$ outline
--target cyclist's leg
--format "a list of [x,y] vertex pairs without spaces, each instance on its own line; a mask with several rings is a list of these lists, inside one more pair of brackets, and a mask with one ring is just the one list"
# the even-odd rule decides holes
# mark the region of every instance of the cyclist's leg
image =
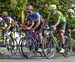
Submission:
[[14,44],[14,49],[16,49],[16,42],[14,36],[15,38],[13,30],[14,27],[11,27],[10,30],[11,31],[10,36],[11,42],[13,46]]
[[13,37],[14,33],[12,31],[10,34],[10,40],[11,38],[13,45],[14,43],[14,38]]
[[64,39],[65,41],[64,36],[66,27],[66,23],[60,23],[57,29],[58,29],[61,37],[60,38],[61,44],[61,48],[60,53],[62,53],[66,50],[64,50],[64,43],[65,43]]
[[42,32],[40,32],[38,33],[38,37],[39,39],[41,45],[42,43]]
[[39,32],[38,35],[39,43],[40,41],[38,51],[42,51],[41,46],[42,48],[42,32]]
[[38,25],[40,26],[34,31],[38,31],[38,39],[40,43],[40,45],[38,51],[42,51],[41,46],[42,48],[42,33],[41,28],[42,24]]
[[12,43],[14,44],[14,40],[13,35],[14,34],[13,31],[13,27],[12,27],[9,29],[10,33],[9,35]]

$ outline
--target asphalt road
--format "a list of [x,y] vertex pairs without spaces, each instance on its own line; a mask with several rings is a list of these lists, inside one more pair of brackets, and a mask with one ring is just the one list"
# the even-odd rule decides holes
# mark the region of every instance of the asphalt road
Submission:
[[52,59],[47,59],[44,57],[39,57],[41,56],[30,58],[32,59],[27,59],[22,56],[18,53],[16,54],[18,55],[11,55],[11,53],[6,50],[8,49],[0,47],[0,53],[1,51],[2,55],[0,55],[0,62],[75,62],[75,53],[73,52],[71,57],[67,58],[65,58],[60,54],[56,54],[56,56]]

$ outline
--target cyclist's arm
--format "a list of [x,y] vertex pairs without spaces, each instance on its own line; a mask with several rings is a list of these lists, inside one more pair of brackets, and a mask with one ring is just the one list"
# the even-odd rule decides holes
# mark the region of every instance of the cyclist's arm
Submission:
[[60,21],[60,18],[58,18],[56,24],[54,25],[55,27],[59,25]]
[[32,21],[32,24],[29,28],[31,29],[34,25],[34,21]]
[[14,20],[12,19],[10,19],[9,23],[9,27],[8,25],[7,30],[9,30],[12,26],[14,22]]
[[35,27],[32,29],[36,29],[40,24],[40,20],[37,21],[39,22],[37,22]]
[[34,31],[40,24],[40,17],[41,17],[39,13],[35,13],[35,18],[37,19],[35,19],[37,23],[36,24],[34,28],[33,27]]
[[28,27],[26,24],[25,27],[27,30],[29,28],[30,29],[34,26],[34,22],[33,20],[31,26]]
[[8,31],[12,25],[11,23],[10,23],[7,29]]

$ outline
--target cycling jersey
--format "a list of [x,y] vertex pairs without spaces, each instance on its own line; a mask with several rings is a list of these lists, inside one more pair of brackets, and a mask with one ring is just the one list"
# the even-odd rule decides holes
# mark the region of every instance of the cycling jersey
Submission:
[[11,25],[12,23],[12,27],[13,25],[14,20],[10,17],[7,17],[7,19],[3,21],[5,21],[5,25],[6,23],[8,27],[10,23]]
[[71,26],[69,27],[75,28],[75,16],[73,17],[66,17],[67,21],[67,23]]
[[61,24],[62,22],[66,22],[66,19],[60,11],[56,11],[56,14],[54,15],[49,14],[50,25],[54,25],[57,21],[57,19],[60,19]]
[[34,12],[32,15],[28,15],[27,18],[27,22],[26,20],[27,25],[31,25],[31,24],[33,20],[36,24],[37,21],[40,21],[40,24],[42,22],[42,18],[40,14],[38,12]]
[[31,15],[28,15],[27,20],[26,22],[29,27],[32,23],[33,20],[34,22],[34,26],[32,27],[33,29],[36,25],[38,21],[40,21],[40,25],[37,27],[35,31],[41,32],[40,31],[40,29],[42,25],[42,19],[41,15],[37,12],[35,12]]
[[38,12],[34,12],[33,14],[28,16],[27,19],[28,20],[33,20],[35,22],[39,21],[41,16],[40,15]]

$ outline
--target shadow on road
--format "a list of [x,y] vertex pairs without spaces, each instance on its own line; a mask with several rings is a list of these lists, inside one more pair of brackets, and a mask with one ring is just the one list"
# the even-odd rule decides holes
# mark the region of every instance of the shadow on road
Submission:
[[[35,59],[33,60],[39,59],[39,60],[43,59],[47,59],[45,57],[41,57],[40,55],[35,56],[31,58],[29,58],[29,59],[22,56],[18,53],[17,55],[11,55],[11,53],[9,53],[6,49],[6,48],[3,49],[4,48],[0,48],[0,52],[2,50],[2,53],[4,50],[4,54],[0,54],[0,59],[5,60],[5,59],[12,60],[10,59],[15,60],[30,60],[28,59],[32,60]],[[61,55],[62,54],[57,53],[54,58],[51,59],[54,59],[65,58]],[[71,56],[71,57],[75,56],[75,51],[74,51]]]
[[[38,59],[41,60],[42,59],[43,60],[47,58],[43,57],[40,57],[40,56],[29,58],[29,59],[19,55],[13,55],[15,56],[9,55],[0,55],[0,59],[4,60],[8,59],[9,60],[33,60],[34,58],[34,60]],[[64,57],[59,55],[59,56],[53,58],[51,59],[55,59],[64,58]],[[75,55],[70,56],[72,57],[75,56]]]
[[39,60],[43,59],[47,59],[45,57],[41,57],[39,56],[30,58],[26,58],[22,56],[18,55],[13,55],[15,56],[9,55],[0,55],[0,59],[5,59],[3,60],[7,59],[11,60],[9,59],[18,60],[26,60],[24,59],[28,60],[31,59],[29,60],[36,59],[41,59]]

